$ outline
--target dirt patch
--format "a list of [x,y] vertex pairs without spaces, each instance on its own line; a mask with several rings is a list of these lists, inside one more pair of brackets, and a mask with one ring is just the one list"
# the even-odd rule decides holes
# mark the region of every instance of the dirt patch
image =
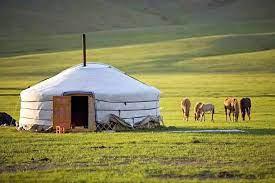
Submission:
[[158,141],[156,140],[145,140],[140,142],[142,143],[140,144],[149,143],[158,143]]
[[186,179],[190,178],[189,175],[185,175],[171,174],[158,174],[160,175],[156,174],[154,175],[150,175],[151,178],[166,179]]
[[41,170],[45,170],[52,169],[60,167],[54,164],[50,162],[52,161],[47,157],[39,158],[35,158],[33,157],[29,160],[31,161],[27,161],[21,164],[13,165],[0,166],[0,173],[7,172],[17,172],[24,171]]
[[203,164],[204,162],[193,159],[183,158],[166,158],[168,159],[163,158],[162,159],[158,159],[158,163],[159,162],[164,165],[173,165],[177,166],[188,165],[192,165]]
[[128,144],[137,144],[137,141],[129,141]]
[[111,166],[122,166],[130,164],[135,158],[130,156],[102,156],[102,158],[98,161],[97,165],[100,166],[106,166],[104,165]]
[[[80,168],[84,168],[93,167],[90,171],[95,171],[94,167],[96,166],[102,166],[100,163],[100,165],[88,163],[89,162],[78,162],[71,164],[55,164],[47,161],[50,161],[48,160],[41,160],[40,158],[40,161],[36,160],[32,162],[28,163],[21,164],[15,165],[0,166],[0,175],[1,173],[5,173],[7,172],[12,173],[28,171],[42,171],[46,170],[65,169],[69,169],[74,168],[72,169]],[[108,164],[105,165],[108,166]]]
[[21,164],[19,165],[12,165],[1,167],[0,168],[0,173],[7,172],[15,173],[16,172],[26,171],[39,170],[46,170],[55,168],[58,167],[52,164]]
[[191,175],[170,174],[152,174],[148,177],[154,178],[165,179],[202,179],[200,180],[209,179],[240,179],[238,178],[247,179],[256,179],[256,176],[251,174],[247,175],[242,174],[237,171],[223,171],[215,173],[214,172],[206,171],[202,171],[197,174]]
[[157,144],[155,143],[160,144],[161,144],[159,141],[155,140],[148,140],[138,141],[132,140],[134,141],[121,142],[115,143],[119,145],[135,144]]
[[190,142],[193,143],[201,143],[201,141],[197,139],[194,139]]
[[186,145],[188,143],[184,142],[176,142],[173,144],[178,145]]
[[114,146],[106,146],[103,145],[99,146],[92,146],[91,149],[113,149],[118,148],[120,147]]
[[31,158],[32,163],[33,162],[45,162],[50,161],[50,159],[46,157],[44,158],[39,159]]
[[235,178],[236,176],[238,179],[240,174],[238,172],[234,172],[222,171],[223,172],[218,172],[216,175],[217,178]]

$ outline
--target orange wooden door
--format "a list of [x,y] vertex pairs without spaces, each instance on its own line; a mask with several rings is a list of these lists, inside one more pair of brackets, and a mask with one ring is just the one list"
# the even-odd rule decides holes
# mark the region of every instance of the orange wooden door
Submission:
[[62,126],[66,129],[70,129],[71,127],[71,97],[69,96],[54,96],[53,99],[53,128],[55,129],[56,126]]

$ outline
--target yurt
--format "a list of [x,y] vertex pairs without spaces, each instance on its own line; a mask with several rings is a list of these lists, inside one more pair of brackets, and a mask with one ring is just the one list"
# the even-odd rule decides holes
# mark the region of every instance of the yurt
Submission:
[[101,127],[110,122],[110,116],[114,117],[123,122],[127,127],[133,127],[145,119],[160,119],[160,104],[159,106],[160,91],[157,89],[144,83],[109,65],[98,63],[88,63],[84,66],[81,64],[67,69],[55,76],[41,82],[24,90],[20,94],[21,100],[21,104],[19,124],[19,128],[27,130],[34,129],[37,131],[44,131],[59,124],[59,123],[69,125],[69,127],[81,127],[93,130],[96,130]]

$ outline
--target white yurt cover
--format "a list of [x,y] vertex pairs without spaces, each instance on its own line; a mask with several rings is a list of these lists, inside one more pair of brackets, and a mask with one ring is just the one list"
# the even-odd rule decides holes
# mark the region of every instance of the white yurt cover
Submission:
[[160,90],[145,84],[129,76],[115,68],[109,65],[98,63],[88,63],[86,67],[79,65],[70,68],[53,77],[39,83],[21,92],[21,105],[19,126],[27,129],[34,125],[41,125],[47,127],[52,126],[52,105],[53,96],[59,96],[76,93],[92,93],[95,98],[96,118],[96,122],[100,123],[104,121],[106,116],[110,114],[114,114],[120,117],[132,125],[135,123],[140,121],[149,115],[156,116],[160,116],[159,105]]

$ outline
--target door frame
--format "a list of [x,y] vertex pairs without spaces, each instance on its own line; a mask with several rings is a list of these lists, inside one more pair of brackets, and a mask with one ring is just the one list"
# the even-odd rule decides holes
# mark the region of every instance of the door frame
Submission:
[[[71,98],[71,96],[88,96],[88,129],[92,131],[96,131],[96,116],[95,99],[94,94],[89,92],[90,93],[86,92],[65,92],[64,91],[63,96],[69,96],[70,98],[70,102],[72,101]],[[71,102],[70,105],[72,105]]]
[[81,94],[75,93],[77,94],[73,94],[65,95],[66,96],[71,96],[69,97],[76,96],[87,96],[88,98],[88,129],[93,130],[91,131],[96,131],[96,127],[95,116],[96,112],[95,111],[95,99],[94,95],[90,94],[83,94],[79,93]]

